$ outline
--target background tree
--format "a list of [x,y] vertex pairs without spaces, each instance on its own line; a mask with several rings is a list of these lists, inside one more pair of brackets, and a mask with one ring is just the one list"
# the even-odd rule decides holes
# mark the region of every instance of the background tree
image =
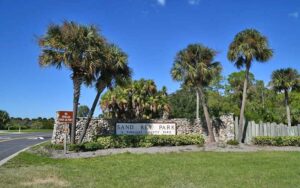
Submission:
[[84,81],[88,83],[88,86],[91,81],[95,80],[95,87],[97,92],[90,110],[89,111],[87,117],[87,121],[86,121],[82,132],[79,139],[79,143],[82,142],[94,113],[96,107],[99,102],[100,97],[105,88],[110,87],[114,87],[117,85],[121,86],[127,83],[131,78],[131,70],[128,65],[128,58],[125,52],[124,52],[117,46],[112,44],[108,44],[105,49],[99,51],[99,57],[105,61],[98,65],[94,74],[92,74],[92,78],[87,77]]
[[266,91],[265,85],[263,80],[257,80],[255,86],[256,86],[255,89],[257,96],[261,104],[263,109],[265,109],[265,89]]
[[14,130],[19,129],[19,126],[22,129],[53,129],[54,125],[54,118],[41,118],[43,117],[33,118],[32,119],[28,118],[12,117],[11,116],[9,124],[6,125],[5,129],[10,128],[8,129]]
[[289,95],[289,99],[291,110],[291,116],[292,124],[296,124],[294,125],[300,124],[300,102],[299,104],[300,98],[300,94],[298,90],[296,90],[292,91]]
[[[253,78],[249,75],[250,83],[247,91],[248,95],[246,103],[245,116],[246,119],[259,123],[260,121],[265,122],[271,122],[282,123],[287,121],[285,105],[281,105],[285,97],[283,92],[274,92],[271,87],[266,87],[262,80],[256,80],[253,74]],[[221,115],[232,114],[239,117],[240,111],[240,101],[239,97],[243,90],[236,91],[226,78],[224,83],[222,80],[219,87],[217,84],[206,89],[207,103],[210,115],[217,120]],[[175,118],[186,118],[193,119],[196,117],[194,112],[196,111],[196,97],[194,91],[185,88],[181,88],[168,96],[171,109],[170,117]],[[300,94],[298,90],[294,89],[289,92],[289,101],[291,112],[291,120],[292,124],[300,124]],[[242,87],[237,88],[243,88],[244,76],[238,76],[243,79],[234,79],[239,80]],[[200,108],[200,115],[203,115],[203,112]]]
[[73,118],[71,132],[71,143],[75,143],[76,122],[77,116],[78,106],[80,95],[80,90],[83,79],[86,75],[91,74],[95,72],[96,65],[100,63],[101,59],[99,57],[97,53],[103,46],[98,44],[104,44],[105,40],[100,35],[97,28],[94,26],[90,26],[80,25],[73,22],[69,22],[65,21],[62,25],[51,24],[48,28],[46,34],[39,39],[39,46],[41,47],[42,51],[39,57],[39,64],[44,67],[53,66],[60,69],[63,65],[68,68],[73,72],[71,76],[73,83]]
[[235,64],[238,69],[245,67],[245,73],[246,71],[245,78],[243,87],[243,91],[242,104],[240,109],[239,126],[239,130],[238,141],[240,142],[242,141],[243,131],[244,114],[246,102],[247,94],[247,87],[249,80],[249,72],[252,64],[255,59],[258,62],[265,62],[269,60],[273,55],[273,51],[269,47],[268,41],[266,37],[256,30],[252,29],[247,29],[242,31],[236,35],[232,43],[230,44],[227,56],[229,60]]
[[77,116],[80,117],[87,117],[90,109],[89,108],[89,107],[85,105],[81,105],[78,107],[78,111]]
[[214,58],[216,54],[214,50],[206,47],[200,44],[191,44],[184,49],[178,52],[177,54],[171,70],[171,74],[174,80],[179,81],[184,83],[182,84],[188,87],[195,88],[199,96],[208,128],[208,134],[210,142],[215,142],[212,125],[211,119],[209,113],[208,106],[207,108],[206,98],[204,89],[209,86],[211,82],[215,76],[220,74],[221,68],[220,64],[218,62],[214,62]]
[[[245,71],[242,71],[238,72],[234,72],[229,75],[228,76],[227,80],[228,84],[225,88],[225,92],[227,92],[227,94],[231,95],[233,101],[237,101],[236,102],[240,108],[241,104],[242,106],[243,90],[243,86],[245,78],[246,73]],[[248,84],[247,93],[249,98],[249,93],[252,93],[254,89],[253,84],[254,86],[255,79],[253,74],[249,72],[248,80]]]
[[186,87],[182,87],[182,88],[171,94],[169,96],[170,110],[171,108],[170,117],[173,118],[186,118],[191,119],[191,120],[196,118],[196,113],[195,115],[196,107],[196,102],[195,100],[196,96],[195,92]]
[[154,82],[155,81],[142,79],[140,80],[133,81],[125,86],[122,87],[118,86],[108,91],[101,97],[101,101],[100,105],[104,115],[104,117],[108,118],[129,119],[139,119],[162,118],[165,113],[169,113],[170,109],[168,102],[168,98],[166,93],[166,89],[164,88],[160,91],[158,91]]
[[9,115],[6,111],[2,110],[0,110],[0,129],[4,129],[7,124],[10,120],[10,116]]
[[273,71],[270,84],[274,91],[279,92],[283,92],[284,94],[284,102],[286,109],[286,114],[287,118],[288,126],[291,126],[291,118],[289,102],[289,93],[292,89],[296,89],[299,88],[300,84],[300,77],[298,71],[294,69],[290,68],[285,68],[287,69],[281,69]]

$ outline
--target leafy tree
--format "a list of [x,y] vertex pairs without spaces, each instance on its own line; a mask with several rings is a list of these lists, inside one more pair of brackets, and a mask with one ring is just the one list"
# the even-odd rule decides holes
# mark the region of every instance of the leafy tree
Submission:
[[43,128],[43,123],[40,121],[34,121],[31,126],[31,128],[35,129],[39,129]]
[[196,109],[196,103],[195,99],[196,97],[195,92],[190,90],[191,89],[185,88],[183,86],[183,88],[169,95],[169,100],[171,112],[170,113],[170,117],[175,118],[182,118],[195,119],[196,117],[195,113]]
[[300,93],[297,91],[292,91],[289,96],[289,100],[291,108],[291,114],[292,124],[299,124],[300,122],[300,102],[299,104],[300,98]]
[[[248,98],[246,102],[245,117],[248,120],[254,121],[258,123],[261,121],[266,122],[272,122],[281,123],[287,121],[285,105],[281,105],[284,100],[284,92],[274,92],[271,87],[266,87],[262,80],[256,80],[254,76],[250,79],[250,85],[247,90]],[[234,85],[227,80],[224,86],[217,86],[220,88],[226,87],[224,91],[216,89],[206,89],[207,103],[210,115],[217,120],[221,115],[233,113],[237,117],[240,112],[240,99],[239,97],[242,91],[237,89],[237,93],[232,86]],[[181,89],[169,95],[169,100],[171,108],[171,112],[170,116],[173,118],[187,118],[191,119],[195,118],[195,111],[196,97],[193,90],[190,90],[182,87]],[[292,124],[300,124],[300,94],[297,89],[292,89],[289,93],[289,101],[291,112],[291,120]],[[240,80],[239,84],[243,86],[243,79],[233,79],[236,80]],[[200,115],[202,115],[204,111],[200,110]],[[239,76],[237,77],[243,78],[243,76]],[[232,75],[227,76],[232,78]]]
[[279,92],[283,92],[284,94],[284,101],[286,109],[286,111],[288,126],[291,126],[291,119],[289,101],[289,92],[293,89],[299,88],[300,84],[300,76],[297,70],[291,68],[287,68],[285,69],[281,69],[273,71],[270,84],[274,91]]
[[157,91],[154,81],[141,79],[130,83],[123,87],[118,86],[108,91],[101,97],[101,101],[100,105],[105,117],[109,118],[128,119],[146,119],[162,117],[170,111],[166,89],[164,87],[161,91]]
[[0,129],[3,129],[8,122],[10,121],[10,117],[8,113],[6,111],[2,110],[0,110]]
[[261,34],[261,33],[254,29],[247,29],[242,31],[236,35],[232,43],[230,44],[227,56],[229,60],[235,64],[238,69],[245,67],[245,73],[246,71],[245,78],[243,88],[242,105],[241,105],[239,121],[239,132],[238,141],[241,142],[242,140],[243,130],[244,114],[246,102],[247,95],[247,91],[249,80],[249,72],[252,64],[255,59],[258,62],[265,62],[269,60],[273,55],[273,51],[269,47],[268,41],[266,37]]
[[[19,129],[20,126],[23,129],[33,128],[34,129],[53,129],[54,125],[54,118],[48,118],[50,119],[40,117],[36,118],[28,119],[30,118],[16,118],[12,117],[10,118],[9,129]],[[4,128],[8,128],[8,123],[7,126]]]
[[128,58],[126,54],[119,48],[115,45],[109,44],[106,48],[99,52],[99,56],[102,56],[105,61],[101,65],[96,68],[95,74],[92,75],[92,78],[85,79],[86,82],[90,82],[91,80],[95,80],[95,86],[97,93],[93,102],[91,109],[87,115],[87,121],[86,121],[81,135],[79,139],[79,143],[82,142],[94,113],[96,106],[98,103],[101,95],[105,88],[110,87],[114,87],[117,85],[122,85],[126,84],[130,80],[131,76],[131,70],[128,65]]
[[[208,130],[209,142],[215,142],[211,120],[208,109],[206,99],[205,93],[204,89],[208,87],[215,76],[219,75],[221,70],[221,66],[220,66],[219,62],[214,62],[214,58],[216,54],[214,50],[204,46],[200,44],[191,44],[184,49],[178,52],[177,54],[171,70],[171,74],[174,80],[182,82],[186,86],[191,88],[195,88],[198,96],[199,96],[203,110]],[[198,108],[198,102],[197,104],[197,110]]]
[[265,86],[264,81],[260,80],[257,80],[255,85],[256,87],[255,86],[257,97],[258,95],[259,100],[262,105],[263,110],[265,107],[265,90],[266,90]]
[[84,105],[82,105],[78,107],[78,111],[77,116],[80,117],[87,117],[90,110],[88,106]]
[[59,69],[64,66],[73,71],[71,76],[73,83],[73,118],[71,132],[71,143],[75,143],[76,122],[77,116],[78,106],[80,94],[80,89],[84,79],[84,77],[94,73],[97,66],[102,61],[97,52],[102,48],[105,42],[103,38],[99,33],[95,26],[88,26],[76,24],[75,22],[70,22],[66,21],[61,25],[52,24],[48,28],[46,34],[39,39],[39,46],[41,47],[42,51],[39,57],[39,64],[44,67],[53,66]]
[[[227,79],[228,85],[226,85],[226,90],[227,94],[231,95],[233,101],[236,101],[240,108],[241,104],[242,106],[243,89],[243,85],[245,77],[246,72],[245,71],[241,71],[239,72],[234,72],[229,75]],[[255,80],[254,75],[251,73],[249,73],[249,78],[248,82],[247,95],[248,93],[248,96],[251,91],[253,92],[253,87]]]

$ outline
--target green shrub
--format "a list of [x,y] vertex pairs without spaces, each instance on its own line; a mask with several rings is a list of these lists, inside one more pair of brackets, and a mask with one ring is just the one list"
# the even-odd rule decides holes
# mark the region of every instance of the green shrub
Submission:
[[113,135],[111,136],[101,136],[97,138],[97,142],[104,148],[114,148],[135,147],[141,147],[162,146],[169,146],[190,145],[198,145],[203,146],[204,142],[204,140],[202,136],[198,135]]
[[77,152],[85,150],[84,149],[84,148],[83,144],[72,144],[68,145],[68,147],[69,151],[73,151]]
[[96,139],[96,141],[88,142],[81,144],[69,144],[69,150],[77,152],[80,151],[94,151],[100,149],[116,148],[135,147],[140,147],[163,146],[169,146],[192,145],[196,145],[203,146],[204,140],[202,136],[198,135],[113,135],[109,136],[101,136]]
[[300,136],[273,136],[275,137],[267,136],[257,136],[252,139],[252,142],[256,145],[261,145],[278,146],[300,146]]
[[236,140],[235,140],[231,139],[233,140],[228,140],[227,143],[229,145],[239,145],[239,142]]
[[113,148],[115,144],[114,143],[114,139],[110,136],[104,136],[106,137],[101,137],[97,138],[97,142],[101,144],[104,149],[111,148]]
[[64,148],[65,147],[61,144],[57,144],[47,143],[43,146],[47,149],[59,150],[63,150]]
[[83,146],[83,150],[86,151],[94,151],[99,149],[103,149],[103,147],[100,143],[96,142],[86,142],[88,143],[84,143]]

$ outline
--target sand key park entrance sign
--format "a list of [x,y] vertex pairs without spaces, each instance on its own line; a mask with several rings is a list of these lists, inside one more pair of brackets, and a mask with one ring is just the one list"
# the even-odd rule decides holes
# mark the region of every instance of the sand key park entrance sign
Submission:
[[[102,118],[92,118],[90,125],[87,129],[87,133],[85,136],[84,141],[92,141],[95,137],[103,135],[141,135],[145,134],[160,135],[174,135],[201,134],[205,135],[206,133],[202,126],[202,122],[192,121],[184,118],[170,119],[167,120],[163,119],[136,120],[130,120],[106,119]],[[222,123],[222,127],[218,130],[219,132],[217,139],[225,142],[228,140],[234,139],[234,127],[236,121],[234,120],[233,116],[222,116],[221,119]],[[62,144],[64,140],[65,133],[66,123],[61,123],[56,119],[54,128],[53,130],[52,143],[57,144]],[[79,118],[77,122],[76,129],[76,135],[80,135],[86,122],[86,118]],[[66,114],[62,114],[64,119]],[[79,136],[75,137],[78,138]]]
[[119,135],[176,135],[176,124],[174,123],[116,123],[116,134]]

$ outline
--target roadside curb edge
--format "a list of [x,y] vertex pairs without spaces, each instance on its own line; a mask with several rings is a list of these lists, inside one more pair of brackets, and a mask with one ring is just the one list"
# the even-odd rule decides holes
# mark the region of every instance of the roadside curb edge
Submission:
[[15,157],[20,153],[25,151],[31,148],[32,147],[39,145],[48,141],[49,140],[45,141],[44,141],[31,146],[29,146],[11,155],[5,158],[0,161],[0,166],[4,165],[6,162]]

